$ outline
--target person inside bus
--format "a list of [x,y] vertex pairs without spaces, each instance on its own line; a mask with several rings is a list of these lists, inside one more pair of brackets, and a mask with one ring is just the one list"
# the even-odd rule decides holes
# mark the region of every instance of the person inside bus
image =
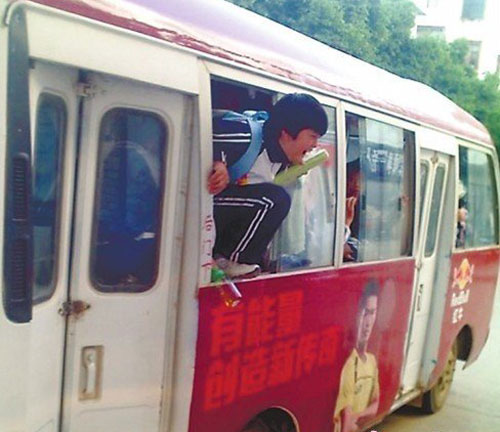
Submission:
[[465,248],[467,229],[467,223],[468,211],[466,207],[465,200],[462,198],[460,198],[457,213],[457,218],[456,241],[456,248]]
[[216,238],[213,254],[218,265],[232,278],[256,276],[260,271],[267,248],[274,235],[289,212],[291,200],[285,189],[272,183],[276,175],[291,165],[302,164],[304,155],[317,146],[318,140],[327,130],[327,114],[319,102],[313,97],[307,94],[295,93],[284,96],[272,107],[263,128],[263,143],[259,155],[248,172],[234,184],[230,184],[228,171],[221,155],[214,154],[213,168],[208,180],[208,191],[214,195],[214,216],[216,228]]
[[468,212],[466,199],[466,195],[467,191],[461,179],[460,179],[458,183],[458,205],[456,217],[457,222],[456,229],[455,248],[465,248],[466,238],[467,234],[471,235],[467,231],[467,224]]
[[358,430],[377,414],[380,396],[377,361],[374,355],[367,351],[369,341],[377,316],[379,286],[378,282],[372,279],[367,282],[364,288],[358,307],[355,346],[343,366],[340,379],[339,391],[334,412],[334,432],[353,432]]
[[360,197],[361,185],[361,174],[359,158],[354,161],[347,163],[346,196],[345,236],[344,242],[343,259],[344,262],[354,261],[358,260],[359,241],[353,233],[353,224],[356,214],[356,206]]

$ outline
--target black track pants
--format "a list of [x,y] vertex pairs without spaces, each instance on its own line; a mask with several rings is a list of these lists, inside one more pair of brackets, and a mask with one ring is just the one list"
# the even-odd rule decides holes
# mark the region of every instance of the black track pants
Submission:
[[222,192],[214,197],[214,215],[216,227],[216,240],[214,250],[214,255],[221,255],[233,261],[250,264],[256,264],[261,263],[264,254],[275,233],[289,212],[291,202],[290,197],[284,188],[270,183],[261,183],[242,186],[230,185]]

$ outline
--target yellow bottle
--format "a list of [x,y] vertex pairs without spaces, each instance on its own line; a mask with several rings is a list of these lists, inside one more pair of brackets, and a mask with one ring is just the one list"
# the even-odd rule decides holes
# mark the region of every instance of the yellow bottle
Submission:
[[217,287],[222,299],[227,307],[236,307],[240,302],[242,298],[242,295],[233,281],[227,276],[223,270],[218,267],[214,265],[211,270],[211,278],[212,282],[216,283]]

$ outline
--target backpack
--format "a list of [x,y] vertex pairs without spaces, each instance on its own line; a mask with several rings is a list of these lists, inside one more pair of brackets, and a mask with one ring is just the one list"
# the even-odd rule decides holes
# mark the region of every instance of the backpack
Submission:
[[258,156],[262,148],[263,136],[263,125],[269,117],[267,111],[246,111],[241,113],[225,110],[213,110],[212,116],[213,136],[213,144],[214,160],[222,160],[227,164],[230,181],[233,183],[249,172]]

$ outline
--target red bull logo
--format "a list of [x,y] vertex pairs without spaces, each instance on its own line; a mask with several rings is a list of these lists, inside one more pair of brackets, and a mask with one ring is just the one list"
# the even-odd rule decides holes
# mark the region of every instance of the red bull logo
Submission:
[[470,292],[470,288],[464,289],[471,284],[473,280],[474,266],[469,263],[468,259],[463,259],[460,265],[454,269],[452,289],[459,289],[451,293],[451,299],[450,306],[453,308],[452,313],[452,323],[456,324],[463,319],[465,312],[463,305],[469,302]]
[[454,278],[452,288],[457,288],[461,290],[464,290],[466,286],[472,283],[472,281],[474,270],[474,266],[469,263],[468,259],[463,259],[459,267],[454,269]]

